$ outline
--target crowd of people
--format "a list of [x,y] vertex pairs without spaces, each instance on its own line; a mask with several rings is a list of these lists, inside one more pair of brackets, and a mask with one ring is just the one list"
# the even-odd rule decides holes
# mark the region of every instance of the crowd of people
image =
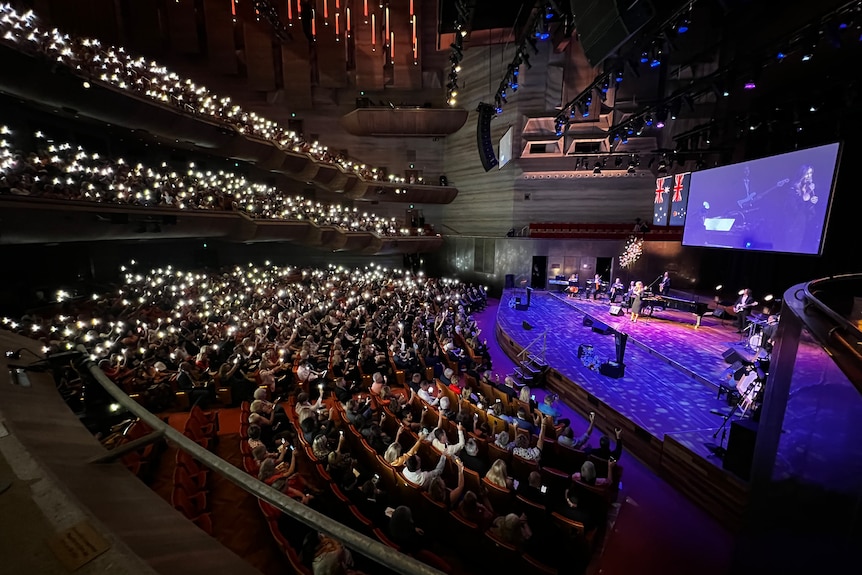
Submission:
[[351,232],[370,232],[386,236],[408,235],[424,231],[399,227],[395,218],[385,218],[336,204],[327,205],[297,196],[292,197],[277,187],[249,181],[243,176],[221,170],[215,172],[201,169],[193,163],[176,170],[164,162],[157,166],[127,162],[122,158],[110,159],[68,143],[56,143],[41,132],[35,133],[36,149],[26,150],[16,145],[15,134],[5,126],[0,127],[0,194],[52,199],[85,201],[111,204],[199,210],[240,211],[253,218],[286,221],[309,221],[321,226],[335,226]]
[[[260,468],[258,477],[305,503],[327,511],[325,498],[316,497],[313,478],[298,474],[290,448],[307,445],[334,480],[370,516],[384,522],[406,513],[374,478],[374,469],[360,464],[354,449],[345,446],[344,427],[337,424],[339,411],[364,440],[405,478],[432,498],[509,543],[539,556],[563,560],[555,550],[563,534],[526,515],[494,509],[485,489],[465,489],[464,468],[481,474],[489,483],[599,526],[602,512],[578,504],[575,490],[551,501],[538,473],[515,478],[502,459],[487,460],[478,455],[477,442],[487,442],[529,462],[543,463],[545,438],[552,433],[561,442],[584,448],[593,429],[574,432],[569,421],[544,418],[530,401],[530,389],[517,391],[511,378],[496,379],[472,313],[485,307],[485,293],[482,287],[374,267],[361,270],[239,266],[211,273],[184,272],[169,267],[144,271],[131,262],[117,291],[80,300],[62,302],[55,314],[2,320],[2,327],[41,341],[47,355],[83,346],[111,379],[142,395],[154,389],[184,390],[201,405],[214,400],[214,388],[230,386],[234,402],[249,401],[248,440]],[[614,450],[605,436],[591,452],[610,461],[606,477],[598,477],[591,461],[570,471],[573,481],[595,486],[609,483],[623,444],[618,431]],[[392,529],[389,534],[404,550],[417,549],[416,530]],[[513,400],[507,408],[479,390],[484,383],[495,387]],[[480,412],[510,423],[508,430],[491,429]],[[294,396],[293,419],[288,417],[281,400]],[[405,386],[397,386],[396,369],[405,371]],[[530,408],[510,409],[523,397]],[[432,459],[420,447],[423,442],[435,451]],[[451,461],[456,475],[444,472]]]
[[205,87],[183,78],[154,61],[128,54],[123,47],[105,46],[97,39],[74,37],[57,30],[40,27],[39,19],[32,10],[21,14],[8,4],[1,4],[0,9],[0,41],[17,50],[45,57],[65,66],[89,81],[97,81],[125,90],[211,121],[218,121],[242,134],[264,139],[283,150],[306,154],[318,161],[330,163],[370,181],[385,181],[404,183],[406,178],[386,174],[381,170],[332,152],[322,144],[305,140],[303,136],[257,114],[243,109],[228,97],[220,97]]

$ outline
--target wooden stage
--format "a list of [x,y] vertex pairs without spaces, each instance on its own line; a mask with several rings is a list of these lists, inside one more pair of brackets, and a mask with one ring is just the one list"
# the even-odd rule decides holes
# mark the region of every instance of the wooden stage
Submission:
[[[732,386],[736,383],[729,373],[723,353],[732,349],[749,361],[755,355],[743,346],[743,336],[737,334],[734,322],[706,316],[698,329],[695,315],[672,310],[656,310],[652,318],[643,317],[633,324],[627,314],[611,316],[608,301],[572,298],[560,293],[534,291],[528,310],[518,310],[507,304],[513,296],[524,296],[515,290],[503,294],[497,315],[496,336],[503,350],[513,359],[526,346],[549,363],[546,386],[583,417],[595,410],[599,429],[609,434],[615,426],[623,429],[625,449],[731,529],[740,526],[748,499],[748,483],[723,467],[723,459],[715,454],[717,447],[726,447],[733,422],[740,419],[742,410],[737,408],[729,419],[725,417],[736,405],[718,391],[722,383]],[[791,387],[814,389],[810,382],[818,381],[818,394],[830,392],[822,383],[851,385],[819,348],[807,341],[800,346],[797,362],[804,379],[795,377]],[[578,355],[580,345],[591,345],[600,361],[615,359],[614,335],[599,333],[586,324],[600,322],[628,336],[624,359],[625,371],[623,378],[608,377],[585,365]],[[793,457],[794,441],[812,441],[809,436],[783,439],[774,475],[805,474]],[[797,415],[792,414],[793,401],[789,403],[786,419],[800,419],[809,402],[823,400],[807,398],[796,403]],[[787,433],[806,433],[802,427]],[[785,442],[788,454],[782,457]]]

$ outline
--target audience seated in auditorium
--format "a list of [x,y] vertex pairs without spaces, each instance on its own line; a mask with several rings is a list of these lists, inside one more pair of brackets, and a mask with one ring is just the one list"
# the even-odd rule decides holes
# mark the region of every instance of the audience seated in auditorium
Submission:
[[580,471],[573,474],[572,479],[591,486],[600,486],[609,485],[612,477],[613,469],[616,463],[616,459],[612,458],[608,460],[608,477],[597,477],[597,473],[594,462],[588,460],[583,463]]
[[401,472],[405,478],[423,488],[427,489],[433,479],[441,475],[445,466],[446,454],[441,455],[435,468],[431,470],[423,470],[420,455],[416,454],[406,460],[405,467]]
[[616,443],[613,450],[610,449],[610,438],[604,434],[600,439],[600,443],[598,448],[587,448],[586,452],[602,459],[608,459],[612,458],[618,460],[622,454],[623,442],[621,437],[622,431],[619,427],[614,430],[616,441]]
[[485,477],[489,482],[503,489],[513,489],[513,479],[509,477],[506,463],[501,459],[496,459],[491,465]]
[[530,439],[526,434],[519,434],[516,438],[516,447],[512,450],[513,454],[528,460],[538,461],[540,460],[544,443],[546,422],[543,417],[536,447],[529,447]]
[[589,417],[589,425],[586,431],[576,439],[573,438],[574,434],[572,427],[570,425],[566,425],[562,431],[558,432],[557,441],[558,444],[575,449],[581,449],[587,442],[593,430],[595,421],[595,412],[590,412]]
[[523,549],[526,543],[532,537],[532,531],[529,525],[525,514],[517,515],[519,514],[511,513],[504,516],[500,516],[495,519],[491,528],[491,532],[501,540],[514,546],[519,549]]
[[488,499],[484,494],[481,502],[479,497],[475,492],[468,490],[459,504],[457,509],[459,514],[466,519],[479,526],[481,532],[489,528],[495,516],[493,509]]
[[394,467],[399,467],[405,464],[407,460],[414,456],[420,447],[420,441],[417,440],[411,448],[406,453],[402,453],[402,446],[400,442],[400,438],[405,428],[402,425],[398,430],[394,441],[389,445],[384,454],[384,459]]
[[423,543],[424,531],[415,525],[412,512],[410,508],[404,505],[400,505],[393,511],[390,519],[388,532],[391,539],[400,546],[404,553],[411,554],[415,553],[426,547]]

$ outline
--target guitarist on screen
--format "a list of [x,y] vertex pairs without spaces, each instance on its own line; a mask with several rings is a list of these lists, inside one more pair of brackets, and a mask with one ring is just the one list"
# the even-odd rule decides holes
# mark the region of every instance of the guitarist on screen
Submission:
[[749,288],[745,288],[737,300],[734,306],[734,312],[736,315],[737,326],[738,328],[737,333],[743,333],[746,326],[748,310],[758,305],[758,302],[754,300],[754,299]]

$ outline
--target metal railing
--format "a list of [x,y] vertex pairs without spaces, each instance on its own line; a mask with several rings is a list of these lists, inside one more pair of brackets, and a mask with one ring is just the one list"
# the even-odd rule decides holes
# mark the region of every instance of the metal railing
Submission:
[[[86,359],[84,364],[92,377],[122,406],[154,430],[150,435],[154,438],[163,437],[248,493],[272,505],[297,520],[336,539],[355,552],[398,573],[405,575],[445,575],[441,572],[412,557],[403,554],[347,527],[339,522],[292,499],[280,491],[269,486],[202,447],[163,421],[127,395],[103,373],[93,361]],[[89,359],[89,352],[80,344],[77,349],[83,353]]]

